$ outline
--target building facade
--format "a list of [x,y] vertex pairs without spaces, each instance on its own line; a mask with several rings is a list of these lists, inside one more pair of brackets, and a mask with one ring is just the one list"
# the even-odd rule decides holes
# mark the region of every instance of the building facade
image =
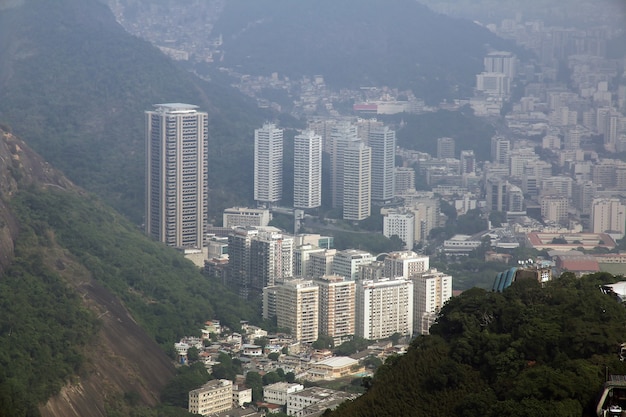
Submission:
[[294,208],[307,209],[318,208],[321,204],[322,180],[322,138],[311,130],[307,130],[294,137]]
[[443,306],[452,296],[452,277],[436,270],[433,268],[412,278],[414,285],[414,328],[415,334],[429,334],[429,328],[434,322],[439,312]]
[[375,260],[375,256],[366,251],[354,249],[347,249],[337,252],[334,256],[332,270],[334,275],[339,275],[353,281],[358,279],[359,265],[368,264]]
[[198,389],[190,391],[188,396],[189,400],[189,412],[193,414],[199,414],[204,416],[228,410],[233,408],[233,386],[232,381],[222,380],[214,380],[210,381]]
[[223,227],[230,228],[236,227],[257,226],[267,226],[272,219],[271,211],[267,209],[257,209],[242,207],[232,207],[224,210],[223,215]]
[[283,130],[278,128],[273,123],[266,123],[260,128],[255,130],[254,167],[254,200],[261,206],[271,206],[279,202],[282,198],[283,176]]
[[383,216],[383,235],[389,238],[395,235],[399,237],[404,243],[404,248],[410,251],[413,247],[415,242],[415,214],[409,210],[403,209],[394,209],[386,212]]
[[197,111],[197,106],[182,103],[155,104],[155,110],[145,112],[146,130],[146,197],[145,232],[153,238],[170,246],[188,248],[203,248],[204,235],[208,222],[207,210],[208,196],[208,113]]
[[455,139],[448,137],[441,137],[437,139],[437,158],[440,159],[455,158]]
[[366,339],[375,340],[386,338],[395,333],[403,335],[411,335],[413,330],[413,282],[402,278],[394,279],[385,278],[377,281],[358,281],[356,289],[356,335]]
[[391,202],[394,196],[394,170],[395,162],[396,132],[386,127],[379,127],[370,130],[368,138],[367,144],[371,149],[371,200],[378,204],[385,204]]
[[342,207],[344,198],[344,158],[345,150],[349,144],[359,141],[357,134],[357,130],[356,126],[348,122],[339,122],[331,128],[331,132],[327,147],[328,151],[332,202],[332,208]]
[[397,251],[389,253],[384,260],[384,277],[391,278],[401,277],[407,279],[417,274],[425,272],[429,269],[429,257],[427,256],[420,255],[410,250],[404,251]]
[[275,298],[277,326],[291,329],[291,334],[298,342],[311,343],[318,339],[319,331],[319,288],[314,282],[309,280],[295,279],[274,287],[276,293]]
[[592,203],[591,214],[592,232],[597,233],[607,233],[611,235],[615,238],[623,238],[626,227],[626,205],[618,198],[606,198],[604,199],[594,199]]
[[344,149],[343,180],[343,220],[358,221],[363,220],[371,215],[371,171],[372,149],[360,141],[351,143]]
[[355,334],[355,296],[356,286],[354,281],[346,280],[343,276],[331,275],[326,275],[315,281],[319,288],[319,329],[320,333],[331,337],[336,340],[340,341],[348,336]]

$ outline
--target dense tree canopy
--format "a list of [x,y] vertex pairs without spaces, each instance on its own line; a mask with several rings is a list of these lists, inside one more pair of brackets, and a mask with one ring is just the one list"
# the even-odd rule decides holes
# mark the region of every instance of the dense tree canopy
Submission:
[[614,298],[599,291],[599,285],[617,280],[612,275],[596,274],[579,279],[566,274],[543,288],[533,280],[518,281],[502,293],[494,293],[479,289],[468,290],[445,305],[429,336],[421,336],[414,340],[408,353],[380,367],[367,394],[350,403],[343,404],[332,416],[410,416],[457,415],[470,417],[523,416],[574,416],[591,415],[606,371],[617,374],[626,374],[626,365],[619,360],[617,351],[625,336],[626,308]]

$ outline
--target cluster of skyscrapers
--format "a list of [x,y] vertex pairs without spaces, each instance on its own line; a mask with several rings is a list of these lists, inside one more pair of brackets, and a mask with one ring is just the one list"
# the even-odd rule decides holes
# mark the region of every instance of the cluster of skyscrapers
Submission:
[[[329,121],[329,127],[318,123],[311,123],[308,129],[295,136],[294,141],[294,209],[315,209],[322,205],[322,159],[327,158],[330,177],[330,189],[323,192],[328,192],[334,208],[343,208],[343,220],[360,221],[370,216],[372,203],[383,204],[393,201],[394,193],[395,132],[379,123],[360,131],[357,125],[347,121]],[[255,130],[254,183],[254,198],[258,206],[269,207],[277,204],[282,199],[283,169],[283,131],[274,124],[268,123]]]
[[[310,254],[307,263],[311,264],[308,276],[289,279],[263,287],[263,318],[275,318],[279,327],[291,329],[296,340],[303,342],[313,342],[321,335],[329,336],[339,343],[354,335],[373,340],[386,338],[396,333],[403,335],[427,334],[441,307],[452,296],[452,277],[429,267],[429,258],[410,251],[393,252],[387,255],[383,261],[376,261],[373,256],[365,252],[353,250],[340,251],[326,250]],[[320,275],[314,264],[322,259],[331,264],[329,269],[335,273]],[[355,272],[345,271],[346,267]]]

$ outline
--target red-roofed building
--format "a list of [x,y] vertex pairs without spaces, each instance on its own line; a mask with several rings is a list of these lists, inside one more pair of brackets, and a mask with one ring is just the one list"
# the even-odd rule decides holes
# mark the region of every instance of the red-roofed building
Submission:
[[568,272],[573,272],[578,276],[598,272],[600,271],[599,265],[597,259],[590,255],[558,255],[555,259],[556,267],[559,273]]

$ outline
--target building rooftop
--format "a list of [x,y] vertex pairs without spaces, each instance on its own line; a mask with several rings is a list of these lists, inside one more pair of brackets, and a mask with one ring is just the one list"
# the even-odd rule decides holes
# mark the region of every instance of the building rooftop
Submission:
[[161,104],[155,104],[154,106],[157,110],[171,112],[190,112],[194,111],[199,107],[196,105],[181,103],[163,103]]
[[358,361],[349,357],[345,357],[341,356],[342,357],[332,357],[321,361],[316,363],[316,365],[323,365],[328,366],[332,368],[339,368],[353,365],[358,363]]

